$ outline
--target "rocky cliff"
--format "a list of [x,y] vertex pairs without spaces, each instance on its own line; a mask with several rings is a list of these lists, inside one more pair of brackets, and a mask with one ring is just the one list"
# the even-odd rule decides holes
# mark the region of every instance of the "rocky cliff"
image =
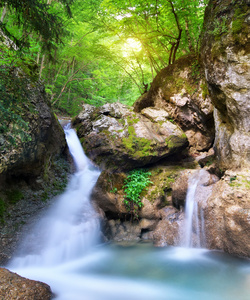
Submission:
[[214,139],[214,131],[213,108],[209,94],[205,78],[203,71],[195,55],[188,55],[179,59],[173,64],[161,70],[154,79],[148,92],[140,97],[134,104],[134,111],[139,112],[148,107],[152,107],[165,110],[169,117],[177,123],[184,131],[187,136],[192,152],[206,151],[212,146]]
[[250,1],[246,0],[226,1],[222,0],[220,1],[210,1],[205,13],[204,28],[201,45],[201,60],[204,66],[207,84],[215,110],[215,124],[216,136],[214,145],[219,164],[222,169],[235,169],[245,167],[249,167],[250,163],[250,91],[250,41]]
[[38,211],[47,205],[46,202],[50,197],[58,193],[66,186],[67,178],[67,172],[69,168],[64,152],[66,148],[66,143],[63,130],[51,109],[47,100],[43,85],[37,79],[36,75],[30,75],[27,70],[17,67],[11,68],[7,66],[1,66],[0,71],[0,94],[1,118],[2,120],[0,128],[0,227],[1,231],[0,238],[0,262],[2,263],[10,257],[20,236],[20,231],[23,226],[34,218]]

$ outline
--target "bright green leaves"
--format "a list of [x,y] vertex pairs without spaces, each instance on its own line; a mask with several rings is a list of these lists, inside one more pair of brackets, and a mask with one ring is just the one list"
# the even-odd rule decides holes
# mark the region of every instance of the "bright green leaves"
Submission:
[[41,39],[43,49],[51,53],[51,50],[55,48],[55,45],[62,42],[62,38],[66,33],[64,21],[64,12],[68,18],[71,16],[71,11],[70,7],[74,0],[61,0],[57,1],[39,0],[25,0],[21,1],[11,0],[7,0],[3,1],[0,1],[0,8],[6,9],[6,15],[4,21],[2,12],[2,20],[0,23],[1,32],[15,43],[19,49],[24,47],[29,48],[31,37],[31,35],[36,35],[37,40]]
[[138,213],[139,209],[143,206],[143,204],[140,197],[141,193],[145,188],[151,184],[150,177],[151,173],[146,171],[142,169],[136,169],[131,171],[130,171],[126,179],[125,180],[125,184],[123,187],[125,195],[124,199],[124,203],[128,210],[133,216],[136,220],[138,217]]

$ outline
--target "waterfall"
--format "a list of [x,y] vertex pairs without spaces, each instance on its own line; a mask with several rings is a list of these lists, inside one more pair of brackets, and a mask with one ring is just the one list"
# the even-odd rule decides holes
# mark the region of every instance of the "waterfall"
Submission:
[[93,245],[97,243],[99,231],[99,222],[96,214],[90,202],[90,193],[100,173],[91,163],[87,158],[84,153],[79,140],[74,130],[68,124],[64,129],[68,145],[76,166],[77,171],[72,177],[65,192],[60,196],[54,204],[24,240],[20,248],[19,255],[12,260],[10,265],[14,267],[41,266],[46,266],[57,265],[74,259],[80,257],[90,249]]
[[203,186],[202,181],[203,176],[206,175],[206,171],[202,169],[194,173],[192,177],[189,180],[187,194],[185,204],[185,219],[184,236],[182,244],[185,247],[205,247],[206,245],[205,223],[204,218],[204,213],[201,206],[201,202],[208,197],[208,194],[202,194],[202,190]]
[[[65,133],[68,145],[76,166],[76,172],[72,177],[64,194],[58,197],[55,203],[23,241],[19,255],[14,258],[7,267],[22,276],[49,284],[57,300],[136,300],[140,299],[149,300],[191,300],[219,300],[223,299],[232,300],[244,300],[249,298],[250,262],[245,261],[215,253],[205,249],[184,248],[177,247],[155,248],[151,245],[146,243],[125,246],[110,243],[97,246],[99,229],[99,224],[97,216],[90,202],[90,193],[99,175],[99,171],[91,164],[84,154],[74,130],[66,126]],[[201,207],[208,194],[204,181],[203,171],[201,170],[190,179],[187,198],[186,215],[186,246],[198,245],[192,242],[192,236],[197,235],[202,238],[204,230],[203,213]],[[200,240],[199,246],[204,245],[204,239]]]

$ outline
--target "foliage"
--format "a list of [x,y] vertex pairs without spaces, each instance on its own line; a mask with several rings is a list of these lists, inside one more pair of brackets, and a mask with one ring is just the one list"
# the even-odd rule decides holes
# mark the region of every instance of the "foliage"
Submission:
[[[0,115],[1,119],[0,130],[0,134],[4,141],[4,145],[0,145],[0,149],[3,150],[3,146],[6,150],[10,146],[15,145],[17,140],[24,142],[30,141],[31,137],[28,132],[29,128],[28,124],[23,117],[23,106],[28,105],[25,103],[29,97],[29,91],[27,87],[30,83],[31,74],[35,76],[35,72],[33,69],[34,63],[28,59],[24,60],[20,57],[8,51],[7,47],[0,47],[0,56],[1,60],[0,65]],[[29,75],[29,79],[27,78],[25,74]],[[20,66],[24,67],[21,70]],[[27,73],[23,72],[24,69]]]
[[150,181],[150,177],[151,173],[145,170],[141,169],[137,169],[130,171],[126,179],[125,180],[125,184],[123,187],[125,195],[124,200],[125,205],[129,211],[133,214],[134,218],[138,218],[138,210],[144,205],[141,201],[140,195],[143,190],[153,182]]
[[[43,79],[52,105],[59,114],[76,115],[81,109],[83,103],[99,106],[104,104],[118,101],[125,104],[132,105],[139,96],[147,91],[154,77],[159,71],[177,58],[188,53],[197,51],[199,36],[202,25],[204,11],[207,0],[152,1],[134,0],[94,0],[90,1],[72,0],[46,0],[24,1],[9,0],[0,2],[0,11],[4,20],[1,24],[2,32],[21,47],[23,57],[30,57],[36,61],[39,74],[39,78]],[[68,18],[71,14],[74,18]]]
[[[55,44],[62,42],[61,38],[65,33],[64,21],[59,9],[63,6],[65,9],[67,16],[71,16],[71,11],[70,6],[74,0],[61,0],[57,1],[39,0],[25,0],[21,1],[13,0],[1,0],[0,5],[3,9],[2,16],[0,23],[0,28],[2,36],[9,41],[11,46],[19,48],[23,47],[28,48],[30,45],[30,34],[36,34],[39,38],[43,48],[50,52],[55,46]],[[9,18],[11,23],[3,19],[8,11],[10,15]]]

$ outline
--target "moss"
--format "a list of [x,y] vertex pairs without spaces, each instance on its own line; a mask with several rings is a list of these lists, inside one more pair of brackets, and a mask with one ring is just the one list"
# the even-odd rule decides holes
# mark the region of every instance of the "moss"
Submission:
[[41,197],[41,201],[46,202],[46,201],[49,197],[49,195],[48,190],[47,192],[46,190],[42,192]]
[[209,92],[208,87],[206,83],[202,83],[201,85],[202,93],[202,98],[205,99],[206,99],[209,94]]
[[232,24],[232,33],[234,34],[238,34],[242,29],[242,21],[243,20],[237,19],[233,21]]
[[132,125],[138,123],[139,122],[139,118],[135,118],[136,117],[136,115],[132,115],[135,117],[133,118],[129,117],[127,117],[127,121],[128,125]]
[[163,203],[162,204],[163,206],[168,204],[166,201],[165,196],[171,196],[172,192],[172,185],[175,181],[178,176],[179,172],[184,169],[183,168],[179,166],[175,166],[175,167],[166,168],[162,169],[163,168],[157,168],[153,170],[151,170],[151,180],[153,183],[153,188],[150,188],[150,189],[147,196],[148,200],[152,202],[160,198]]
[[23,193],[19,190],[9,190],[11,191],[7,191],[6,194],[8,200],[11,204],[15,204],[20,200],[24,198],[24,197]]
[[6,205],[2,198],[0,198],[0,220],[3,220],[4,214],[4,213],[6,210]]
[[165,139],[165,142],[169,150],[170,150],[181,147],[187,140],[187,138],[184,132],[181,136],[171,136]]
[[141,138],[136,136],[135,132],[135,128],[132,126],[128,126],[128,137],[123,138],[122,141],[124,147],[128,150],[129,154],[133,156],[138,158],[152,155],[156,155],[156,152],[154,152],[151,143],[151,141],[145,138]]

